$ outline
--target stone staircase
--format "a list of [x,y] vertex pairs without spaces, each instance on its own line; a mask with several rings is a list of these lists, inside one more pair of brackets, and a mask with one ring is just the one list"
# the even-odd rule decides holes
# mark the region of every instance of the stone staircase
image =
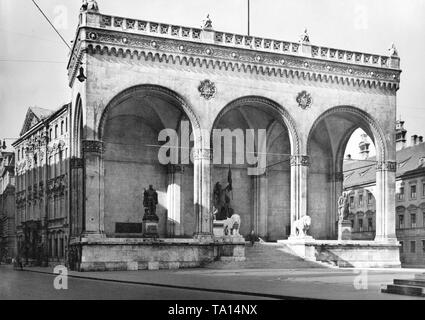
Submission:
[[425,273],[421,274],[416,274],[414,279],[394,279],[392,284],[387,285],[387,287],[381,290],[384,293],[396,294],[403,295],[412,296],[425,297]]
[[281,244],[271,243],[266,242],[260,243],[255,243],[253,247],[248,241],[245,248],[245,254],[246,258],[245,261],[234,261],[230,262],[224,261],[216,261],[205,266],[206,268],[217,269],[290,269],[313,268],[326,268],[318,263],[316,263],[307,261],[291,253],[286,247]]

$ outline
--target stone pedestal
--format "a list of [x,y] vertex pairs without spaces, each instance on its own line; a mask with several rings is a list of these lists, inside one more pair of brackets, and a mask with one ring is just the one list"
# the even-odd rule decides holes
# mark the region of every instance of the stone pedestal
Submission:
[[351,237],[352,228],[351,225],[351,221],[347,220],[340,220],[338,223],[338,240],[352,240]]
[[155,215],[146,215],[146,213],[142,220],[143,222],[143,237],[156,238],[159,236],[158,230],[158,226],[159,218]]
[[214,220],[213,223],[213,233],[214,237],[223,237],[224,235],[224,220]]

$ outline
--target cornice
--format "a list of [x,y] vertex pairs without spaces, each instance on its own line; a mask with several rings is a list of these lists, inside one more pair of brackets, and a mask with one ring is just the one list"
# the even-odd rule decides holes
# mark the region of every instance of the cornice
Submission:
[[[209,68],[218,70],[304,80],[355,86],[398,91],[401,70],[387,67],[390,57],[386,57],[313,46],[309,46],[310,55],[293,54],[289,51],[282,51],[285,42],[280,41],[280,49],[275,52],[271,49],[267,51],[250,48],[226,46],[213,41],[209,43],[180,38],[170,38],[158,35],[134,33],[130,30],[120,31],[88,26],[82,26],[79,30],[70,60],[68,72],[71,86],[84,53],[105,55],[178,65]],[[328,57],[332,51],[335,59],[324,59],[321,55],[325,50]],[[369,64],[358,62],[360,58],[368,61]],[[373,59],[377,59],[375,63],[371,63]],[[345,56],[342,62],[342,52]],[[269,40],[263,39],[263,43]]]

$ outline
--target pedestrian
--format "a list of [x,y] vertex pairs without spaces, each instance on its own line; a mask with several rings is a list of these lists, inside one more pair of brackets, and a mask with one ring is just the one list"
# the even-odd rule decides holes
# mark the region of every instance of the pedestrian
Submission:
[[251,247],[252,246],[254,246],[255,240],[255,235],[254,230],[252,230],[250,236]]

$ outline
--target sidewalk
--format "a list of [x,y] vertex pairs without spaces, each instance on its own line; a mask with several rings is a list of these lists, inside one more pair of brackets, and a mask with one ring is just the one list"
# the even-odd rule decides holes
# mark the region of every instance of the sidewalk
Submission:
[[[386,300],[425,299],[398,295],[384,294],[380,292],[382,286],[391,283],[394,278],[411,279],[418,271],[414,269],[357,270],[337,269],[314,269],[235,269],[231,270],[203,269],[191,269],[148,271],[75,272],[69,270],[69,276],[78,278],[126,283],[138,284],[208,291],[220,291],[232,293],[260,295],[271,298],[283,298],[343,299],[368,300],[373,299]],[[30,267],[23,270],[35,272],[53,273],[53,268]],[[359,287],[359,277],[361,277],[360,288],[362,283],[368,286],[366,290],[357,290],[355,286]]]

